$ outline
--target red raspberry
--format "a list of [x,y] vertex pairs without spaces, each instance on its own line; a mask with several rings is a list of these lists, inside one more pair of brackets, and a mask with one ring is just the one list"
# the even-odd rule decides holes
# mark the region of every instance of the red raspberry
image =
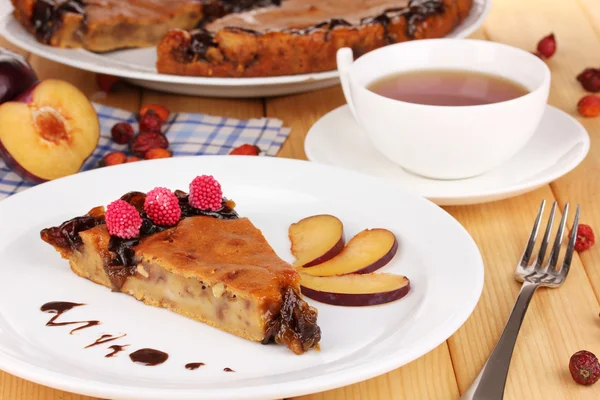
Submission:
[[590,248],[595,242],[595,236],[593,231],[591,227],[585,224],[578,224],[577,236],[575,246],[575,251],[581,252],[586,250]]
[[144,209],[150,219],[157,225],[170,226],[176,225],[181,216],[181,210],[178,199],[168,188],[158,187],[147,193],[144,203]]
[[125,122],[121,122],[114,125],[111,130],[111,135],[114,141],[119,144],[127,144],[134,136],[134,131],[131,125]]
[[162,124],[163,126],[163,121],[157,113],[150,109],[143,114],[140,118],[139,123],[139,132],[161,132]]
[[217,211],[222,208],[222,199],[223,195],[221,187],[218,181],[212,176],[205,175],[201,176],[197,176],[191,183],[189,189],[189,201],[190,205],[197,209]]
[[590,385],[595,383],[600,377],[600,364],[596,356],[592,353],[582,349],[571,356],[569,364],[569,370],[574,380],[581,385]]
[[131,205],[123,200],[119,199],[109,204],[106,209],[105,218],[107,228],[110,235],[125,239],[132,239],[139,235],[142,223],[142,219],[135,207]]

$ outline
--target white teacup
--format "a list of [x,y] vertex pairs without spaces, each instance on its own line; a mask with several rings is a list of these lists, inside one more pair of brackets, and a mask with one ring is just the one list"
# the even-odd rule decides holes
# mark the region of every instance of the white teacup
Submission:
[[[550,72],[546,64],[536,56],[526,51],[506,45],[487,41],[464,39],[428,39],[389,45],[363,55],[354,62],[351,48],[341,48],[337,54],[337,63],[345,98],[355,118],[376,148],[389,159],[411,172],[434,179],[458,179],[476,176],[487,172],[511,158],[528,142],[541,120],[548,98],[550,83]],[[526,95],[510,100],[491,104],[471,106],[437,106],[409,103],[384,97],[366,89],[376,80],[393,74],[419,70],[459,70],[481,72],[505,78],[522,85],[530,91]]]

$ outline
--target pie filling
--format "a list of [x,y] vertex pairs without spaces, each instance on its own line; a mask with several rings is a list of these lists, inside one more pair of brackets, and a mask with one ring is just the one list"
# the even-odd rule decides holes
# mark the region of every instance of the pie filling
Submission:
[[[143,221],[138,239],[125,240],[110,236],[105,226],[103,207],[94,208],[86,215],[74,218],[58,226],[41,230],[42,239],[53,246],[69,261],[75,273],[94,282],[128,294],[150,305],[162,307],[242,337],[267,344],[273,342],[283,344],[299,355],[317,346],[320,340],[320,329],[317,324],[317,311],[300,298],[294,268],[277,257],[260,232],[247,219],[240,219],[234,208],[236,204],[224,198],[221,209],[216,211],[203,211],[190,206],[187,193],[175,191],[182,213],[179,223],[174,228],[155,225],[143,211],[145,193],[130,192],[120,198],[137,208]],[[235,220],[225,227],[219,220]],[[219,229],[228,228],[221,236]]]
[[37,0],[34,5],[33,12],[31,17],[32,21],[32,25],[37,39],[44,43],[49,43],[54,33],[60,29],[65,13],[72,13],[81,16],[83,20],[82,26],[85,26],[86,15],[85,10],[86,5],[83,0],[69,0],[65,1],[55,0]]

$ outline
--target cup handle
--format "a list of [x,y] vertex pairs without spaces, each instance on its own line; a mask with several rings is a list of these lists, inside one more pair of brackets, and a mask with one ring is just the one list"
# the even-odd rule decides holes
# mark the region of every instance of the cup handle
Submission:
[[354,60],[352,49],[348,47],[344,47],[339,49],[336,54],[338,73],[339,71],[340,80],[344,95],[350,110],[358,124],[360,125],[360,123],[356,113],[352,98],[350,84],[349,72]]

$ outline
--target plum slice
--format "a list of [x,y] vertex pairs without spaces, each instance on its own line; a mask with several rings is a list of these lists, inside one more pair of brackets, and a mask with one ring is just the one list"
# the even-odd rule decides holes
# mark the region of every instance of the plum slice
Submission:
[[291,251],[296,259],[293,265],[299,267],[310,267],[324,262],[332,258],[341,252],[345,243],[343,231],[343,224],[339,219],[331,215],[322,214],[308,217],[303,219],[289,227],[289,236],[291,243]]
[[301,274],[301,292],[304,296],[323,303],[342,306],[368,306],[388,303],[399,299],[407,295],[410,290],[410,280],[405,276],[386,273],[372,273],[370,274],[351,274],[339,276],[317,277]]
[[395,236],[390,230],[379,229],[367,229],[362,231],[352,238],[338,255],[324,262],[314,266],[300,269],[302,273],[313,276],[327,276],[342,275],[352,273],[357,273],[361,274],[373,272],[388,264],[397,252],[398,247],[398,243]]

